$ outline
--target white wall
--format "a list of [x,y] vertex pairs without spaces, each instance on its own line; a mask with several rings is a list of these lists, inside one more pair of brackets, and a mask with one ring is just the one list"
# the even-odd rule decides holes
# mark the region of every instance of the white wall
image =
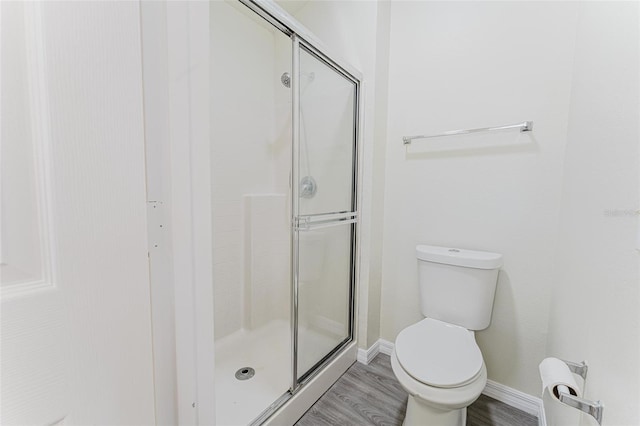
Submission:
[[43,6],[47,80],[50,88],[51,137],[55,145],[53,160],[57,228],[58,274],[60,282],[68,282],[69,315],[75,350],[69,366],[76,407],[66,420],[71,424],[92,423],[153,423],[153,390],[146,223],[141,59],[139,9],[132,3],[92,3],[88,4],[54,3]]
[[[490,379],[531,394],[539,393],[538,364],[545,355],[548,311],[560,193],[575,34],[576,4],[531,2],[392,2],[391,21],[387,157],[385,195],[381,337],[393,341],[400,330],[420,319],[415,245],[419,243],[493,251],[504,254],[504,266],[500,274],[491,327],[477,334]],[[535,121],[535,133],[527,135],[511,132],[438,141],[416,140],[408,153],[403,146],[401,136],[514,123],[526,120]]]
[[173,264],[171,230],[171,182],[170,129],[176,127],[170,125],[169,114],[169,94],[167,16],[166,3],[158,1],[142,1],[140,5],[143,72],[146,172],[146,183],[148,206],[149,252],[149,267],[151,286],[151,297],[154,361],[154,376],[156,425],[173,425],[178,423],[178,392],[176,364],[176,339],[174,287],[173,282]]
[[[210,85],[209,3],[197,1],[163,3],[166,8],[168,103],[169,130],[168,163],[162,171],[171,177],[168,183],[171,203],[169,207],[171,251],[175,310],[178,424],[211,424],[215,423],[214,384],[214,316],[213,307],[211,195]],[[157,399],[158,405],[165,402]]]
[[[640,334],[640,270],[638,209],[640,205],[640,84],[640,44],[638,3],[583,2],[580,7],[566,154],[562,191],[561,218],[556,244],[558,261],[553,280],[547,355],[575,361],[587,360],[590,364],[585,393],[587,398],[605,402],[604,425],[634,425],[640,423]],[[595,424],[594,420],[586,416],[582,425]]]
[[385,177],[387,125],[388,117],[388,92],[390,33],[390,19],[391,3],[387,1],[379,1],[377,12],[376,47],[376,62],[375,69],[377,81],[375,86],[374,127],[374,145],[371,163],[371,183],[365,187],[371,190],[371,236],[369,250],[369,267],[367,321],[367,338],[365,342],[369,347],[380,338],[382,277],[382,269],[384,210],[385,199],[384,195]]

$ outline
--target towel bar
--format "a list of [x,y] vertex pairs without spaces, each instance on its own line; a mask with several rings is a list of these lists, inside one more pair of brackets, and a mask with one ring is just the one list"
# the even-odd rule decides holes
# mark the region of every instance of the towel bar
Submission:
[[533,121],[524,121],[526,122],[496,127],[491,127],[459,130],[449,131],[431,135],[425,135],[403,136],[403,143],[406,145],[410,145],[413,139],[421,139],[438,137],[459,135],[482,132],[487,132],[512,129],[518,129],[522,132],[532,131],[533,127]]

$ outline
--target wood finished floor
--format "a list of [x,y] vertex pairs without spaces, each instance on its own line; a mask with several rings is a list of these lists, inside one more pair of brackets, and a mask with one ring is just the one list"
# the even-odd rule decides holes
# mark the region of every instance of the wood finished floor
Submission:
[[[391,368],[389,356],[380,354],[367,366],[357,362],[312,406],[296,424],[296,426],[319,426],[323,425],[358,426],[372,425],[379,426],[401,426],[406,408],[407,395],[395,378]],[[537,418],[486,396],[482,396],[468,408],[467,419],[467,426],[538,426]]]

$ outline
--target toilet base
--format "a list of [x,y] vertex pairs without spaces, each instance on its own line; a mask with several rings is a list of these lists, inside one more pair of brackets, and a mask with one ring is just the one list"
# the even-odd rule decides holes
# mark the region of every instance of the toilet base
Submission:
[[442,410],[429,405],[418,398],[409,395],[407,404],[407,408],[404,420],[402,426],[422,426],[426,425],[433,426],[466,426],[466,421],[467,407],[459,409],[451,410]]

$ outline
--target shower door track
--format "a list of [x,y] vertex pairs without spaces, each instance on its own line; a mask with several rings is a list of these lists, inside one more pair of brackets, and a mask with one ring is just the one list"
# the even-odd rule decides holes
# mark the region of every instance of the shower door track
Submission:
[[[300,125],[298,112],[300,108],[299,53],[303,49],[350,81],[355,85],[354,104],[354,139],[352,173],[352,212],[340,212],[318,215],[298,216],[298,185],[294,185],[292,179],[291,256],[292,261],[291,278],[292,285],[291,322],[291,335],[292,379],[290,389],[275,401],[249,424],[257,426],[263,424],[281,407],[324,370],[326,366],[338,359],[355,340],[356,330],[356,287],[358,272],[357,260],[358,244],[358,215],[359,195],[358,191],[361,111],[361,73],[335,55],[330,55],[330,50],[305,28],[271,2],[263,0],[237,0],[276,28],[290,37],[292,41],[292,128],[293,140],[292,159],[295,166],[298,154]],[[326,227],[338,225],[349,226],[351,230],[349,306],[349,335],[307,371],[298,378],[298,288],[298,230],[303,229]],[[300,224],[300,219],[304,220],[306,224]]]

